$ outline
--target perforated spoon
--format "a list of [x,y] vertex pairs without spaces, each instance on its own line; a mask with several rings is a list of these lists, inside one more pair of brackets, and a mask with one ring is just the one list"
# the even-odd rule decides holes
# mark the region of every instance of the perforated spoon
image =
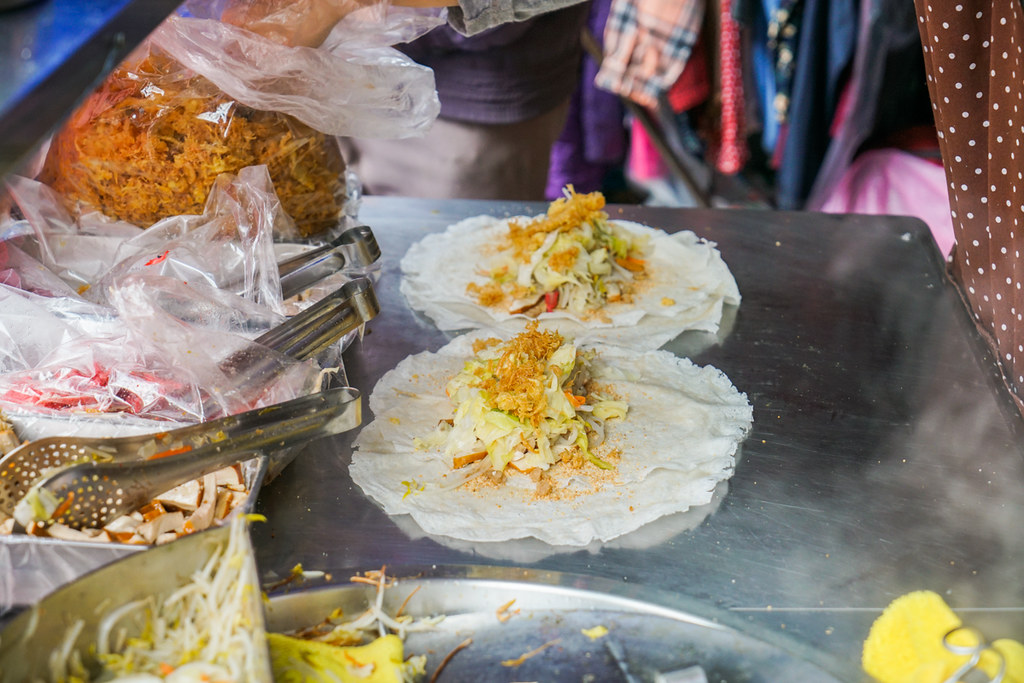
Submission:
[[108,521],[144,505],[155,496],[185,482],[246,459],[252,452],[275,450],[353,429],[361,420],[360,393],[345,386],[236,415],[159,434],[113,438],[50,437],[25,444],[6,456],[0,468],[0,510],[13,515],[15,504],[33,489],[50,492],[61,502],[50,520],[76,528],[100,527]]

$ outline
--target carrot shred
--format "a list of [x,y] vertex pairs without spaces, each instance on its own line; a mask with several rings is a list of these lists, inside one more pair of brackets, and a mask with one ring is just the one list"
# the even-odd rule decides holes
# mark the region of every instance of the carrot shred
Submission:
[[430,678],[428,683],[435,683],[437,680],[441,672],[458,652],[472,644],[472,638],[468,638],[455,646],[442,660],[439,665]]
[[508,660],[502,660],[500,665],[507,667],[518,667],[527,660],[539,654],[545,650],[558,644],[561,642],[561,638],[557,638],[547,642],[536,648],[525,653],[516,659]]
[[69,510],[73,502],[74,496],[74,491],[69,491],[67,496],[62,503],[56,507],[51,516],[52,519],[58,519]]
[[633,257],[626,257],[624,258],[616,258],[616,263],[626,269],[632,272],[640,272],[646,269],[646,260]]
[[406,607],[413,596],[420,590],[421,586],[417,586],[414,590],[410,592],[403,602],[394,615],[396,619],[400,617]]
[[453,469],[459,469],[473,463],[480,461],[488,454],[486,450],[482,450],[453,458]]
[[519,610],[510,611],[511,606],[517,601],[513,599],[501,606],[496,611],[496,617],[500,623],[504,623],[510,620],[513,615],[519,612]]
[[148,460],[154,460],[162,458],[181,454],[192,450],[192,445],[186,445],[181,447],[167,450],[155,454],[149,457]]

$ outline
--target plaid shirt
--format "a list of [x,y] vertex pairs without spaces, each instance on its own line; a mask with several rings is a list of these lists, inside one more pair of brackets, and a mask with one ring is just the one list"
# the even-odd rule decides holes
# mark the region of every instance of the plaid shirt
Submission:
[[698,38],[706,4],[701,0],[613,0],[610,15],[604,31],[605,57],[594,82],[598,87],[615,93],[648,107],[655,108],[659,96],[666,92],[677,81]]

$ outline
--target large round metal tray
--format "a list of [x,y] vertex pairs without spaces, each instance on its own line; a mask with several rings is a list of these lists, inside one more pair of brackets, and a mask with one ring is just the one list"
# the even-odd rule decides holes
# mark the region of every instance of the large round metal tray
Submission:
[[[711,682],[750,683],[797,681],[804,683],[836,683],[840,680],[820,666],[776,644],[701,617],[655,603],[587,589],[527,581],[473,578],[474,569],[466,568],[466,578],[426,578],[402,579],[385,591],[384,610],[423,617],[445,615],[432,631],[407,634],[405,654],[426,654],[428,675],[433,673],[448,654],[469,637],[472,643],[452,656],[436,681],[596,681],[697,681],[680,675],[682,670],[699,665]],[[376,590],[363,585],[347,584],[309,588],[271,596],[267,606],[267,631],[285,632],[314,625],[338,608],[353,618],[364,610]],[[543,648],[514,667],[507,663],[539,648]],[[498,619],[498,611],[514,599],[505,612],[507,620]],[[603,625],[608,633],[598,636],[592,629]]]

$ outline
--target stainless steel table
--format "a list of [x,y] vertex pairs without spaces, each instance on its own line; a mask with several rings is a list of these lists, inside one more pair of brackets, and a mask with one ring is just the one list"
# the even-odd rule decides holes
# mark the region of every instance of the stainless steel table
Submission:
[[[610,214],[673,230],[687,228],[717,243],[744,296],[720,335],[686,334],[665,347],[722,369],[753,402],[755,421],[734,476],[709,509],[688,513],[603,547],[558,550],[527,542],[479,545],[426,536],[405,519],[389,519],[348,478],[351,435],[314,445],[262,491],[258,508],[269,520],[256,528],[257,559],[265,579],[287,575],[295,564],[341,574],[384,566],[402,575],[502,577],[587,588],[650,600],[736,627],[817,663],[844,680],[861,681],[860,646],[874,617],[896,596],[915,589],[932,589],[989,638],[1024,637],[1024,533],[1024,469],[1020,419],[958,294],[944,275],[942,260],[924,224],[914,219],[768,212],[611,207]],[[414,240],[466,216],[533,214],[544,208],[538,204],[366,198],[360,217],[375,230],[385,256],[378,292],[383,312],[345,355],[350,382],[368,393],[381,375],[408,354],[442,346],[449,338],[408,308],[398,290],[400,257]]]

